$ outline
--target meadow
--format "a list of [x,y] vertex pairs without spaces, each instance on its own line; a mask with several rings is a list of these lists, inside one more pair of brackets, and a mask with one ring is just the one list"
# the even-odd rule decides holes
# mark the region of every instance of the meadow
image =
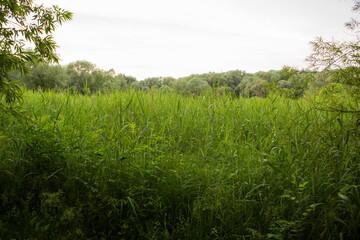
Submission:
[[[69,92],[37,91],[25,91],[23,105],[24,116],[19,118],[9,115],[0,117],[0,239],[360,239],[360,164],[360,148],[359,133],[356,115],[316,110],[310,94],[296,101],[272,93],[266,98],[250,98],[223,96],[210,92],[197,96],[184,96],[175,93],[169,94],[150,91],[129,90],[82,95]],[[347,105],[356,109],[360,104],[349,99]]]

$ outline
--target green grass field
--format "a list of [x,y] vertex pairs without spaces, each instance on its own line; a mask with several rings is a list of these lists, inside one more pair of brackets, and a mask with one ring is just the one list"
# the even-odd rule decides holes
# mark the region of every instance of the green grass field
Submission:
[[[40,92],[25,91],[23,106],[26,117],[19,119],[9,116],[2,116],[0,123],[0,239],[360,239],[360,140],[355,116],[315,110],[309,99],[291,100],[273,94],[266,98],[233,98],[209,93],[203,96],[187,97],[175,94],[161,94],[153,90],[147,93],[131,90],[87,96],[68,93]],[[359,105],[349,100],[349,105]]]

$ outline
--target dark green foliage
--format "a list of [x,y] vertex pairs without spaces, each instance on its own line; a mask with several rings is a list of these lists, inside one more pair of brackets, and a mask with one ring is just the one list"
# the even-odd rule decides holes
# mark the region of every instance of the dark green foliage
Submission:
[[[16,70],[23,74],[29,73],[29,67],[28,63],[33,63],[58,62],[58,57],[55,52],[56,45],[53,39],[52,34],[57,26],[65,21],[71,20],[73,14],[56,6],[51,8],[47,8],[42,5],[38,6],[31,0],[17,0],[4,1],[0,1],[0,92],[0,111],[3,113],[9,113],[13,112],[10,104],[21,98],[21,93],[15,82],[9,82],[9,76],[10,72]],[[25,43],[31,43],[34,47],[34,51],[25,49]]]
[[171,87],[173,87],[173,85],[176,80],[175,78],[171,77],[166,77],[162,79],[162,83],[163,87],[165,85]]
[[162,85],[162,78],[154,77],[150,78],[143,79],[144,83],[146,89],[151,89],[151,88],[155,89],[159,89]]
[[233,89],[234,89],[239,85],[246,74],[244,71],[236,70],[232,70],[234,71],[229,71],[224,74],[224,75],[226,79],[227,80],[226,85],[227,86]]
[[71,63],[65,68],[69,77],[68,87],[72,90],[76,90],[81,93],[86,93],[86,88],[90,89],[90,91],[93,91],[95,86],[102,83],[97,83],[95,79],[96,78],[92,76],[93,70],[94,72],[96,68],[95,64],[93,64],[87,61],[79,61]]
[[[358,105],[354,110],[354,106],[348,107],[338,102],[338,91],[330,92],[334,89],[338,89],[340,85],[353,93],[352,96],[355,101],[359,101],[360,85],[360,52],[359,23],[358,19],[350,19],[352,20],[344,25],[355,34],[355,39],[351,41],[338,41],[334,40],[330,41],[325,41],[323,38],[319,37],[312,42],[313,52],[307,59],[312,68],[322,71],[324,76],[329,75],[328,83],[329,87],[324,90],[327,92],[328,102],[332,102],[334,104],[322,104],[318,102],[316,108],[327,111],[338,112],[339,114],[344,113],[351,113],[359,115],[360,111]],[[355,0],[353,10],[357,15],[360,10],[360,1]]]
[[324,85],[320,85],[315,83],[318,73],[314,73],[309,71],[299,71],[285,66],[280,72],[280,74],[281,80],[277,81],[276,83],[276,87],[279,92],[284,95],[291,98],[296,99],[301,97],[305,95],[305,91],[309,89],[309,84],[316,88],[317,87],[321,87]]
[[155,77],[147,78],[142,81],[137,81],[136,78],[122,74],[116,74],[112,69],[107,71],[97,68],[96,65],[87,61],[77,61],[64,66],[56,66],[45,64],[34,64],[30,65],[32,70],[28,75],[22,76],[19,71],[12,71],[9,77],[10,80],[18,80],[24,83],[27,88],[32,89],[48,89],[65,90],[69,89],[83,94],[104,91],[125,89],[133,87],[136,89],[145,91],[154,90],[158,90],[162,92],[171,92],[175,91],[185,95],[195,95],[204,94],[210,90],[219,91],[223,93],[247,97],[266,97],[270,91],[279,90],[284,95],[293,98],[297,98],[302,97],[309,88],[321,88],[327,84],[322,80],[322,74],[304,70],[300,71],[286,67],[279,71],[273,70],[266,72],[258,72],[251,74],[239,70],[229,71],[221,74],[219,73],[197,74],[176,79],[171,77]]
[[[95,65],[87,61],[77,61],[70,64],[66,66],[66,70],[68,79],[67,86],[65,86],[73,91],[74,90],[82,94],[100,91],[105,89],[110,90],[110,89],[117,90],[123,88],[127,85],[127,78],[123,75],[119,75],[115,76],[115,71],[113,70],[106,71],[98,69]],[[63,81],[67,81],[65,77]]]
[[30,66],[31,70],[29,74],[22,76],[17,70],[10,73],[10,80],[17,80],[23,83],[29,89],[38,89],[43,90],[47,89],[58,90],[69,90],[78,92],[83,94],[88,93],[94,93],[105,90],[117,90],[124,89],[130,86],[129,84],[136,82],[136,78],[120,74],[116,75],[113,69],[107,71],[99,69],[92,63],[85,61],[78,61],[65,66],[42,64],[35,64]]
[[32,89],[55,89],[53,90],[60,89],[64,89],[67,85],[69,79],[65,69],[59,65],[37,64],[32,66],[30,74],[17,78],[19,80],[25,83],[27,88]]
[[192,77],[187,83],[187,87],[190,93],[193,94],[199,94],[203,92],[205,92],[206,89],[210,87],[207,82],[198,77]]
[[289,66],[285,66],[281,69],[280,74],[280,79],[283,80],[287,81],[288,80],[293,76],[297,74],[299,71],[296,69]]

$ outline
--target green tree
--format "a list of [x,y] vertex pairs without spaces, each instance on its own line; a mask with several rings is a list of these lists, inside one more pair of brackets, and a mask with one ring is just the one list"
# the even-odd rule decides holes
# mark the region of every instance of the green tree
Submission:
[[163,93],[173,93],[174,91],[175,90],[167,85],[162,85],[164,86],[160,87],[159,91]]
[[209,84],[204,80],[198,77],[194,77],[187,83],[187,87],[191,94],[199,94],[206,90],[206,89],[210,88]]
[[235,91],[236,95],[246,97],[251,97],[249,91],[250,88],[254,82],[254,78],[253,74],[246,74],[242,80],[237,86],[235,89]]
[[172,88],[174,83],[176,80],[175,78],[171,77],[166,77],[162,79],[162,84],[163,86],[167,86],[171,88]]
[[62,89],[66,88],[68,80],[68,76],[66,72],[65,68],[59,65],[39,64],[35,64],[31,67],[31,71],[28,75],[18,76],[12,79],[17,79],[24,83],[25,83],[26,87],[30,89],[39,89],[37,88],[46,89]]
[[253,97],[255,96],[264,97],[266,96],[268,91],[267,88],[267,81],[260,77],[263,77],[264,72],[257,72],[259,73],[251,74],[246,74],[240,84],[239,83],[235,90],[236,95],[240,95],[246,97]]
[[290,66],[283,66],[283,67],[280,71],[280,80],[286,80],[290,79],[290,78],[298,73],[298,70],[297,69]]
[[301,71],[295,68],[288,66],[284,66],[279,72],[279,79],[275,81],[271,81],[271,83],[274,83],[273,87],[276,87],[277,91],[286,96],[295,99],[303,96],[305,92],[308,88],[309,86],[309,82],[314,82],[315,80],[315,76],[312,72],[308,71],[301,70]]
[[[9,112],[8,104],[12,103],[21,98],[20,91],[20,87],[14,82],[9,80],[10,71],[17,70],[22,74],[29,73],[29,63],[44,63],[53,62],[57,63],[59,59],[55,51],[57,47],[53,39],[52,34],[58,25],[60,25],[65,21],[72,20],[72,13],[64,10],[57,6],[53,6],[49,8],[42,5],[36,5],[33,0],[0,0],[0,111]],[[34,51],[28,51],[25,44],[32,44]]]
[[[104,84],[103,87],[107,89],[108,90],[117,90],[124,89],[128,86],[126,76],[123,74],[119,74],[114,77],[110,78],[109,76],[107,80]],[[107,72],[109,73],[111,70]]]
[[[315,70],[319,70],[329,77],[326,77],[331,84],[339,84],[347,86],[355,93],[354,97],[360,99],[360,38],[359,33],[360,22],[353,18],[351,21],[346,23],[345,26],[356,35],[355,40],[349,41],[327,41],[320,37],[311,42],[313,48],[313,52],[306,60],[310,63],[310,67]],[[320,109],[342,113],[346,112],[355,113],[360,113],[360,109],[348,109],[339,103],[339,101],[329,99],[325,102],[331,102],[332,106],[319,106]],[[336,89],[336,94],[332,95],[336,97],[339,88],[331,86],[330,85],[327,91],[327,97],[331,99],[331,89]],[[354,13],[360,13],[360,1],[356,0],[353,9]]]
[[225,77],[227,80],[227,86],[233,88],[231,89],[235,89],[241,82],[244,77],[245,77],[246,73],[244,71],[236,70],[232,70],[234,71],[229,71],[225,73]]
[[94,91],[95,80],[92,74],[97,69],[95,64],[92,63],[87,61],[77,61],[71,63],[67,65],[66,70],[67,68],[67,74],[69,75],[69,79],[68,86],[70,89],[75,90],[83,94],[86,92],[86,87],[90,89],[92,91]]
[[[105,70],[99,69],[95,69],[92,73],[90,78],[92,81],[90,85],[88,85],[88,88],[93,92],[102,90],[105,88],[110,89],[111,82],[116,84],[112,84],[112,88],[113,90],[120,89],[122,85],[121,80],[115,76],[115,72],[113,68],[107,71]],[[117,82],[117,80],[120,80],[120,82]]]
[[160,77],[149,77],[151,78],[147,78],[143,80],[145,85],[147,89],[156,88],[154,89],[159,89],[162,85],[162,78]]
[[254,83],[249,90],[249,94],[252,98],[254,96],[261,97],[266,97],[268,93],[267,83],[269,83],[265,80],[261,79],[257,79]]
[[223,80],[222,75],[221,73],[217,73],[210,72],[210,73],[200,75],[202,76],[197,76],[205,80],[206,80],[209,86],[214,87],[222,86],[226,83],[224,83],[224,78]]
[[295,99],[303,96],[305,92],[308,88],[309,82],[312,81],[312,83],[315,79],[314,75],[311,73],[304,72],[302,73],[298,72],[290,77],[288,80],[282,80],[278,81],[277,85],[277,89],[279,90],[281,94],[283,94],[288,97]]
[[137,79],[135,77],[131,76],[124,75],[124,76],[126,80],[126,84],[129,85],[133,85],[131,84],[137,82]]

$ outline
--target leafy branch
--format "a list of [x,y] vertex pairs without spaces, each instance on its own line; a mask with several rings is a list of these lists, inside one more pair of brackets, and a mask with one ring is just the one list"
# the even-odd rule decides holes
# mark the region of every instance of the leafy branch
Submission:
[[[28,63],[58,63],[59,58],[56,52],[57,46],[53,38],[52,34],[58,26],[72,19],[72,13],[62,9],[57,6],[47,7],[43,5],[36,5],[33,0],[0,0],[0,92],[0,97],[1,109],[4,109],[5,104],[3,101],[9,104],[21,99],[21,94],[20,87],[15,83],[9,83],[9,73],[14,70],[18,70],[23,74],[29,73]],[[34,45],[34,50],[27,50],[25,45],[30,43]]]

